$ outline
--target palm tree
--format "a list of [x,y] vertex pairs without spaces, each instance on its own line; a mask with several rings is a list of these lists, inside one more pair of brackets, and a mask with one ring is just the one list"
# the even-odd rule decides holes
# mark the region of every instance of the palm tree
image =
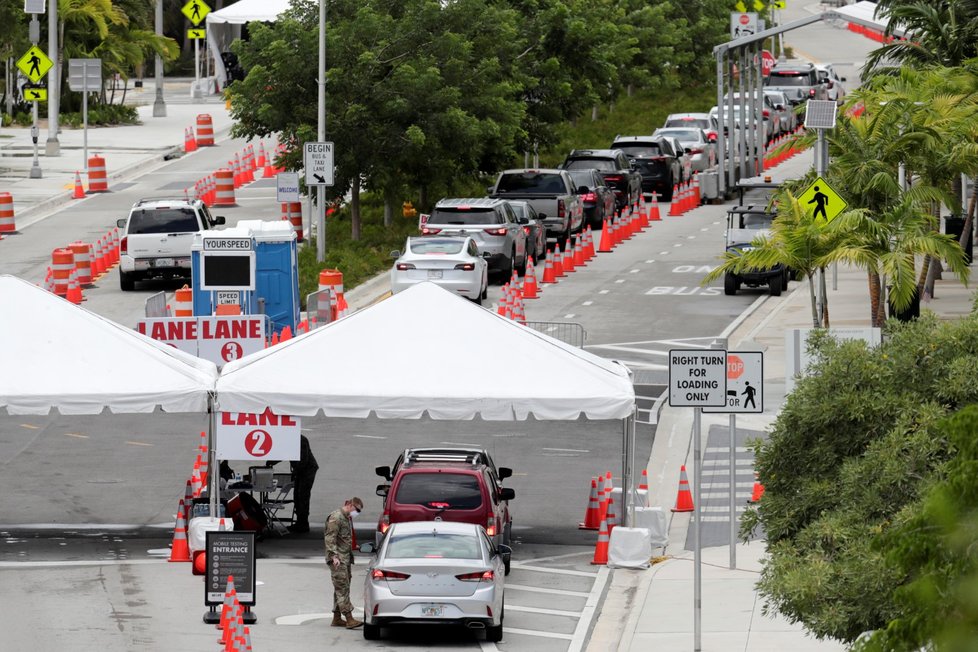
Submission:
[[866,61],[863,71],[864,80],[874,72],[894,72],[890,62],[917,67],[939,65],[951,67],[958,66],[966,60],[978,56],[978,2],[971,0],[878,0],[877,5],[877,16],[887,19],[886,35],[892,35],[896,27],[904,29],[906,40],[895,40],[871,52]]

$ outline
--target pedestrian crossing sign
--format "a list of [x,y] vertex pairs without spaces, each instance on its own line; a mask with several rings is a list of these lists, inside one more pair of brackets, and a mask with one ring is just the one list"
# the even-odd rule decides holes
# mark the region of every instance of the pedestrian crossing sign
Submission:
[[748,10],[745,4],[742,0],[738,0],[738,1],[735,6],[735,11],[739,12],[740,13],[744,13]]
[[181,12],[196,26],[203,22],[208,13],[212,10],[203,0],[190,0],[182,7]]
[[206,38],[206,30],[201,28],[191,28],[187,30],[187,40],[195,40],[202,39]]
[[780,10],[784,10],[786,7],[786,1],[784,0],[775,0],[772,4],[773,7]]
[[29,102],[38,102],[47,101],[48,97],[46,87],[33,87],[26,84],[22,90],[24,99]]
[[817,224],[824,225],[829,223],[845,210],[848,204],[823,178],[819,177],[799,196],[798,200],[802,207],[813,212]]
[[37,83],[44,77],[53,65],[53,63],[42,50],[33,44],[28,50],[16,63],[18,69],[33,82]]

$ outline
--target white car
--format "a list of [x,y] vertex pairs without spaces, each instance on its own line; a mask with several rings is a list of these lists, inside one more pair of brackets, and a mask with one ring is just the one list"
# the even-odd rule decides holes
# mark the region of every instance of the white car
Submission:
[[713,167],[716,163],[716,149],[715,140],[710,140],[705,129],[690,127],[688,128],[660,128],[655,130],[652,136],[671,136],[679,140],[688,155],[691,173],[699,173]]
[[827,91],[827,99],[842,104],[846,91],[842,83],[846,81],[846,78],[838,76],[831,63],[826,64],[815,64],[815,68],[817,72],[819,80],[826,85]]
[[392,524],[367,570],[364,591],[364,639],[375,640],[381,636],[381,628],[417,624],[462,625],[471,629],[484,629],[488,643],[502,640],[504,611],[504,579],[512,551],[507,545],[494,546],[481,525],[446,521],[412,521]]
[[480,256],[478,247],[471,236],[423,236],[407,238],[404,252],[395,251],[390,255],[396,259],[391,271],[391,291],[395,294],[417,283],[430,281],[471,300],[480,305],[487,295],[488,283],[488,264],[485,258],[489,253]]

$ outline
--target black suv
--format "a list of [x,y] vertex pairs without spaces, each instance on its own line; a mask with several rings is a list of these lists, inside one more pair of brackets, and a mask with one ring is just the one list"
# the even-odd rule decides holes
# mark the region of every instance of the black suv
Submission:
[[512,521],[508,501],[515,497],[514,489],[502,488],[502,481],[512,475],[512,470],[504,467],[497,468],[488,452],[482,449],[448,448],[417,448],[405,450],[398,458],[393,467],[385,466],[376,467],[375,472],[390,483],[377,486],[377,494],[384,498],[383,512],[379,520],[376,535],[376,542],[378,546],[390,525],[398,522],[440,520],[475,523],[482,526],[494,544],[510,544],[512,532]]
[[642,192],[642,177],[622,150],[614,149],[581,149],[572,150],[560,167],[569,170],[593,168],[599,170],[608,186],[614,189],[616,201],[616,208],[619,212],[624,208],[638,201]]
[[613,147],[624,152],[628,157],[632,158],[636,171],[640,174],[642,194],[650,195],[655,191],[663,201],[671,201],[674,186],[684,181],[684,152],[675,151],[676,146],[672,139],[659,136],[618,136],[614,139]]

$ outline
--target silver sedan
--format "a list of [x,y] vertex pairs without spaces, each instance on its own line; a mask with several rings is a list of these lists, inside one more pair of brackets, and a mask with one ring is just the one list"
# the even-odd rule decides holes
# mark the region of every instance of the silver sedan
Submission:
[[488,266],[484,255],[480,255],[477,244],[471,237],[453,236],[430,236],[426,237],[411,237],[407,239],[404,252],[393,251],[391,257],[396,259],[391,271],[391,291],[395,294],[417,283],[430,281],[480,304],[487,295],[488,281]]
[[660,128],[655,130],[653,136],[670,136],[679,140],[689,156],[691,173],[702,172],[716,165],[716,146],[715,141],[711,141],[706,131],[700,128]]
[[367,571],[364,592],[364,639],[375,640],[380,637],[382,627],[416,624],[437,624],[458,625],[486,631],[486,641],[495,642],[502,640],[504,576],[509,568],[511,549],[506,546],[495,547],[481,526],[475,524],[441,521],[416,521],[392,524]]

